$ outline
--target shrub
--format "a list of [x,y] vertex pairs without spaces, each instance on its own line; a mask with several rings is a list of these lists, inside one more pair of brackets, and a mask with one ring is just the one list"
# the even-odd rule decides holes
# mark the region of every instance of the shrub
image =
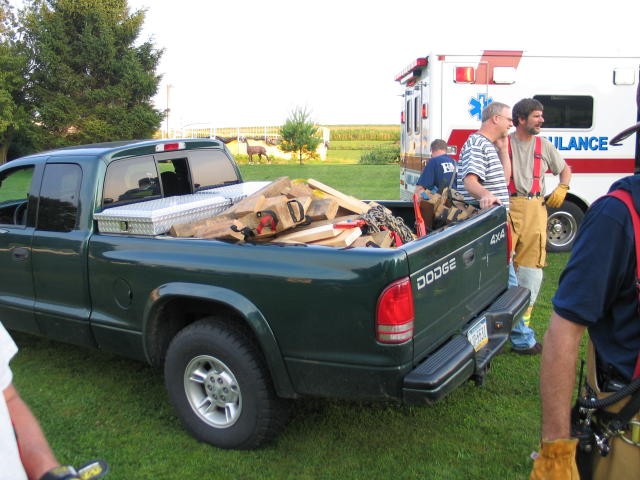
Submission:
[[375,165],[388,164],[394,164],[399,163],[400,155],[400,147],[397,145],[392,145],[390,146],[378,147],[370,151],[365,153],[360,157],[359,164],[371,164]]

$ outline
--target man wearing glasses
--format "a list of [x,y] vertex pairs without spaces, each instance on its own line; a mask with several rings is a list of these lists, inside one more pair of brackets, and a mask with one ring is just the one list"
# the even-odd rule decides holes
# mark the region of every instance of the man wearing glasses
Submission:
[[[484,209],[496,204],[503,205],[508,209],[510,197],[506,179],[511,178],[511,164],[509,158],[507,142],[509,131],[513,124],[510,107],[504,103],[492,102],[482,111],[482,124],[478,131],[470,135],[461,150],[457,178],[457,190],[463,194],[465,201]],[[510,335],[513,350],[518,353],[529,354],[540,354],[543,346],[536,341],[535,333],[521,318],[514,326]],[[518,285],[516,274],[511,261],[509,271],[509,286]]]

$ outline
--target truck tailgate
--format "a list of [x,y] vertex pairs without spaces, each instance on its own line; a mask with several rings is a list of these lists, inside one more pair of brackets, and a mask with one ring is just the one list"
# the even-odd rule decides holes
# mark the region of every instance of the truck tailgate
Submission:
[[505,266],[507,259],[507,241],[506,210],[502,207],[495,207],[477,216],[405,246],[409,260],[415,305],[414,361],[419,361],[456,333],[460,332],[465,325],[506,290],[508,282],[508,272]]

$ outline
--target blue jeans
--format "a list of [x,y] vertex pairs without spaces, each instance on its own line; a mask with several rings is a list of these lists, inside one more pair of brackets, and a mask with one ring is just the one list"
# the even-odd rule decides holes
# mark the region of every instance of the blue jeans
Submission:
[[[532,347],[536,344],[535,333],[530,327],[526,325],[522,317],[513,325],[510,337],[513,349],[527,349]],[[509,274],[508,287],[518,286],[518,282],[515,270],[513,266],[513,261],[509,265]]]

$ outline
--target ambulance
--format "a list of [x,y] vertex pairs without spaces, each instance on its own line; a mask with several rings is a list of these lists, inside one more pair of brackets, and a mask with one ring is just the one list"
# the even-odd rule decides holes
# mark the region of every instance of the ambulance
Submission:
[[[416,183],[430,156],[429,147],[432,140],[439,138],[447,141],[450,155],[457,160],[462,146],[470,134],[480,127],[482,110],[493,100],[512,106],[522,98],[535,98],[543,104],[545,120],[541,134],[550,140],[571,167],[573,174],[568,195],[563,205],[557,209],[549,209],[548,232],[548,251],[567,251],[571,249],[579,225],[588,206],[596,199],[607,192],[610,185],[616,180],[633,173],[640,157],[640,145],[635,134],[617,145],[612,145],[610,139],[618,133],[640,121],[640,55],[542,55],[527,51],[489,50],[465,53],[443,51],[415,59],[394,78],[402,87],[400,199],[411,200]],[[558,177],[546,174],[547,194],[558,184]]]

